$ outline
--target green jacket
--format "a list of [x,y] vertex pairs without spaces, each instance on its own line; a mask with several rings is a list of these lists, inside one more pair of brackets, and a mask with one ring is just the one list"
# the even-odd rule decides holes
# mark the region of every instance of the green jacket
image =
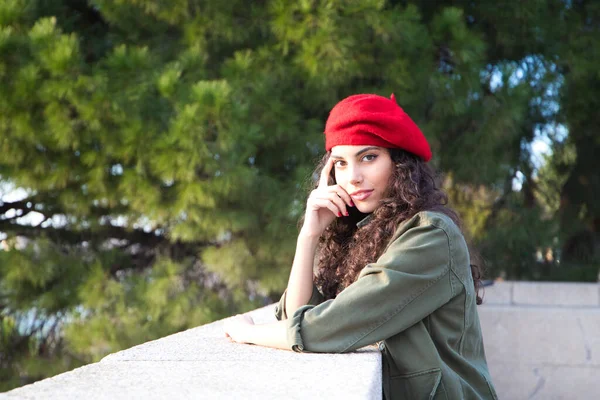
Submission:
[[[316,287],[308,304],[299,308],[288,320],[288,343],[294,351],[343,353],[379,342],[383,364],[383,394],[385,399],[497,399],[486,362],[467,245],[459,228],[445,214],[428,212],[421,212],[400,224],[382,255],[376,262],[366,265],[355,282],[347,287],[335,299],[325,300]],[[285,319],[285,292],[275,310],[277,319]],[[368,222],[368,217],[359,223],[359,227]]]

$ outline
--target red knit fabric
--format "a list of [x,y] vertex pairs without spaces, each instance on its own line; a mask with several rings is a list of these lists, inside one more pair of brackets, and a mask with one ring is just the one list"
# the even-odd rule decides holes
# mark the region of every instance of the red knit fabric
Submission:
[[325,131],[327,152],[336,145],[372,145],[387,148],[400,148],[410,152],[420,157],[426,162],[430,160],[432,155],[430,147],[425,137],[419,128],[396,102],[393,93],[390,99],[375,94],[359,94],[345,98],[333,107],[326,123]]

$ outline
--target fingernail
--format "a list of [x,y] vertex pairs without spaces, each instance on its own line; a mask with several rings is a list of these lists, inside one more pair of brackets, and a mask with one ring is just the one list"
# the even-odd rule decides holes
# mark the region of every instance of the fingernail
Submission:
[[347,210],[345,214],[347,216],[349,216],[349,214]]
[[341,212],[338,212],[338,217],[342,217],[342,216]]
[[354,203],[352,202],[354,201],[350,201],[350,205],[351,207],[355,207]]

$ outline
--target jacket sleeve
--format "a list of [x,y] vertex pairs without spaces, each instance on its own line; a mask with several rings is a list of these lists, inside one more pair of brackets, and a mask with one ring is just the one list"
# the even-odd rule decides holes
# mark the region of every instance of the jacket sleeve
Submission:
[[338,353],[350,351],[388,338],[408,328],[424,318],[450,300],[455,295],[452,283],[450,242],[445,230],[434,225],[425,225],[409,229],[392,242],[387,249],[375,263],[368,264],[360,273],[358,279],[341,292],[335,299],[325,301],[318,306],[308,305],[299,308],[289,320],[287,327],[288,343],[293,351],[326,352]]
[[[275,316],[277,320],[284,320],[288,318],[285,308],[285,304],[287,292],[287,288],[282,295],[280,299],[275,308]],[[311,297],[308,302],[307,305],[315,306],[321,304],[324,300],[323,296],[314,283],[313,284],[313,291]]]

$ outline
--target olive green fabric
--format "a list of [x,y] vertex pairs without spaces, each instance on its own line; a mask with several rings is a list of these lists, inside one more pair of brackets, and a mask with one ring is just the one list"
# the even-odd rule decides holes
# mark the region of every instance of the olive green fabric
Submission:
[[361,347],[379,342],[383,360],[383,396],[387,399],[497,399],[486,363],[467,246],[461,231],[451,219],[441,213],[421,212],[399,226],[383,253],[376,262],[366,265],[355,282],[342,291],[336,298],[325,301],[315,286],[309,304],[301,307],[288,319],[285,313],[285,292],[276,308],[276,318],[288,320],[288,342],[291,349],[301,352],[349,352]]

